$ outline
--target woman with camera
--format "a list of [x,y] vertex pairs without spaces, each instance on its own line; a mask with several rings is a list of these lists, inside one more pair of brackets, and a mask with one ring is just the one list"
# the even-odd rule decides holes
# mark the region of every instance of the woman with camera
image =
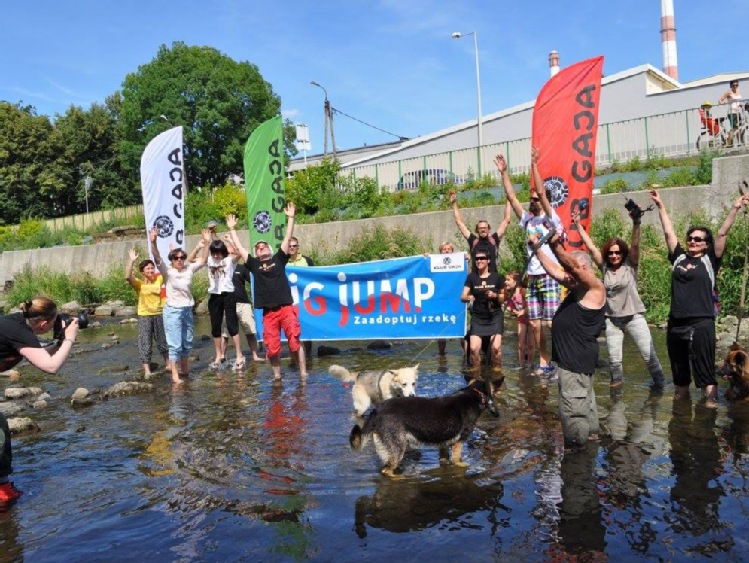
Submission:
[[660,194],[655,190],[651,190],[650,196],[658,209],[668,251],[668,258],[672,265],[671,284],[671,302],[667,330],[667,345],[677,397],[688,397],[690,383],[694,380],[695,386],[702,389],[707,405],[712,406],[717,394],[717,383],[715,375],[715,349],[716,345],[715,324],[716,311],[714,297],[718,272],[726,246],[728,232],[735,221],[737,213],[749,203],[749,194],[737,197],[714,240],[711,230],[705,226],[691,226],[686,233],[686,250],[681,246]]
[[606,326],[605,330],[609,361],[609,368],[612,387],[620,387],[623,383],[622,350],[625,331],[632,337],[651,375],[654,389],[662,389],[665,384],[665,378],[661,364],[657,356],[650,331],[644,316],[645,307],[639,295],[637,284],[642,209],[630,199],[627,206],[633,222],[631,244],[629,245],[620,238],[612,238],[604,244],[602,250],[598,249],[591,238],[580,223],[580,212],[573,212],[572,217],[582,241],[586,245],[593,260],[601,271],[607,298],[605,308]]
[[[48,298],[39,296],[20,304],[20,312],[0,317],[0,372],[8,370],[16,365],[25,358],[36,367],[48,373],[55,374],[65,362],[71,350],[79,329],[78,318],[73,318],[60,324],[56,343],[46,348],[42,346],[37,336],[54,329],[58,318],[57,306]],[[3,446],[0,452],[0,504],[10,502],[21,495],[8,480],[8,476],[12,471],[12,454],[8,422],[0,412],[0,437],[3,441]]]

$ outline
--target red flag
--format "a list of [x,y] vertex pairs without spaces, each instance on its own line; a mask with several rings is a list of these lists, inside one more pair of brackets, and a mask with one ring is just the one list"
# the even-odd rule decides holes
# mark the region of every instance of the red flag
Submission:
[[599,56],[577,63],[560,71],[545,84],[538,96],[534,107],[532,129],[532,145],[539,148],[540,153],[538,165],[551,203],[567,231],[568,245],[575,249],[584,249],[583,244],[571,220],[571,213],[576,209],[580,209],[581,223],[588,232],[592,211],[592,197],[603,57]]

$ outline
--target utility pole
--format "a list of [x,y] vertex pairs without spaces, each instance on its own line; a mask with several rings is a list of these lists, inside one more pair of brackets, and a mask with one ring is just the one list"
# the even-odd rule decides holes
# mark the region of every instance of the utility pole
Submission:
[[327,90],[314,80],[311,81],[311,85],[321,88],[323,91],[325,96],[324,103],[324,157],[327,157],[328,151],[328,133],[329,131],[332,145],[332,151],[334,159],[336,158],[336,147],[333,120],[333,110],[330,102],[328,98]]

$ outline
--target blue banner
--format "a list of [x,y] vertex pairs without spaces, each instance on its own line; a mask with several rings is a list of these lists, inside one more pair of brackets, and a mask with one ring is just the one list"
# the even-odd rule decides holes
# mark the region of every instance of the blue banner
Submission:
[[[299,309],[303,340],[347,340],[463,338],[466,330],[466,307],[460,298],[468,270],[464,253],[422,256],[324,267],[287,267],[287,273],[295,304]],[[256,309],[258,339],[262,339],[262,309]]]

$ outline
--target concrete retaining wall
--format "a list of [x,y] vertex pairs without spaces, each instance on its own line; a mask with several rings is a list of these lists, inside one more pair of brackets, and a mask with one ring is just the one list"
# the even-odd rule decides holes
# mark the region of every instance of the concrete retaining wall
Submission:
[[[421,234],[422,239],[435,250],[442,241],[452,241],[459,250],[465,245],[455,225],[451,210],[410,215],[321,224],[299,225],[294,231],[305,249],[316,248],[325,253],[341,249],[364,228],[380,224],[388,228],[401,227]],[[86,246],[59,247],[20,251],[7,251],[0,254],[0,283],[4,284],[25,268],[36,269],[44,266],[51,270],[66,273],[88,272],[97,277],[103,276],[115,266],[125,266],[129,249],[135,246],[145,252],[146,240],[140,241],[109,242]],[[713,183],[709,186],[694,186],[662,190],[662,197],[673,220],[702,207],[713,220],[724,218],[728,208],[738,195],[737,185],[740,179],[749,179],[749,155],[717,158],[713,162]],[[496,227],[504,213],[504,206],[495,205],[461,210],[464,220],[471,229],[479,219],[486,219]],[[610,207],[619,210],[623,218],[627,218],[622,194],[596,195],[593,207],[595,215]],[[650,201],[646,192],[633,192],[627,195],[646,207]],[[643,223],[660,226],[657,214],[653,212],[644,215]],[[187,248],[192,249],[198,243],[199,235],[188,237]],[[240,231],[241,240],[247,241],[248,231]]]

